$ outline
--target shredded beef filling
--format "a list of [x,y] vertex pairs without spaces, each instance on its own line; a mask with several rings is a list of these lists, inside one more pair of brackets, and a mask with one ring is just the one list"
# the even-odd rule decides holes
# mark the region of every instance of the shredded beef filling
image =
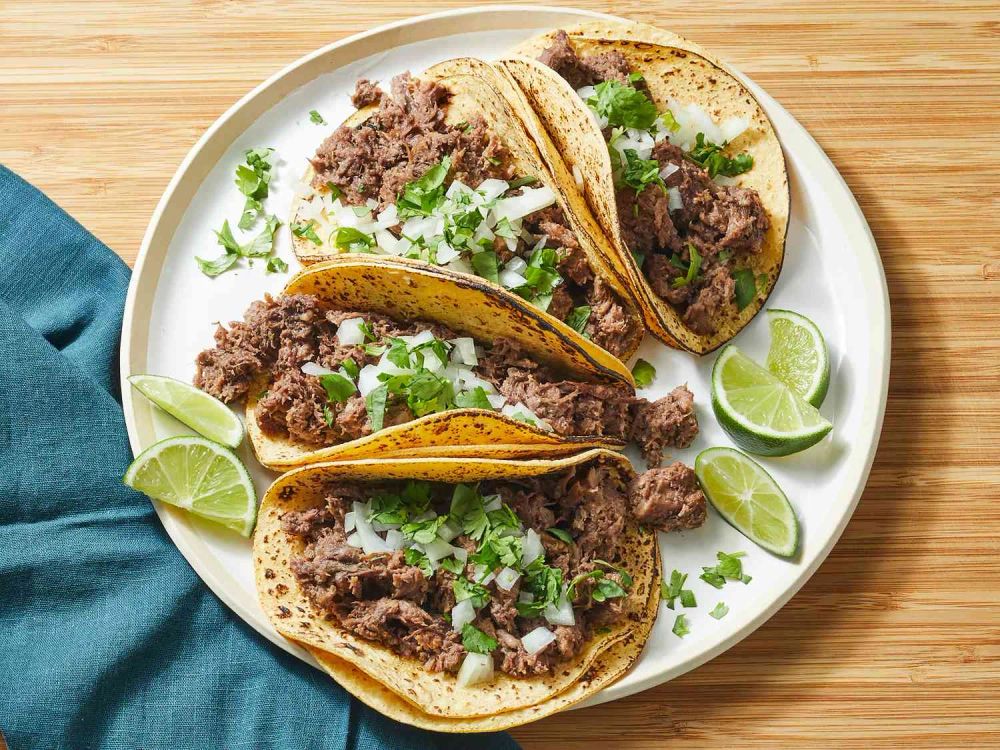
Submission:
[[[683,206],[671,213],[667,193],[653,185],[639,192],[624,184],[615,191],[618,213],[624,241],[631,251],[644,257],[642,269],[654,292],[681,312],[685,324],[694,332],[705,335],[714,333],[717,316],[731,309],[735,293],[733,271],[746,263],[746,257],[761,250],[770,222],[756,190],[715,183],[704,168],[687,158],[679,148],[664,140],[654,147],[652,156],[662,168],[670,164],[679,168],[664,180],[667,188],[678,188]],[[576,88],[612,80],[628,85],[631,70],[625,57],[617,51],[581,56],[575,52],[565,31],[558,31],[550,47],[539,56],[539,60],[554,70]],[[685,264],[691,260],[689,246],[694,246],[702,259],[700,275],[689,284],[675,285],[686,274],[669,260],[676,254]],[[639,81],[632,84],[643,90],[646,83]]]
[[[393,79],[390,95],[366,79],[358,81],[351,101],[358,107],[378,104],[378,109],[362,124],[354,128],[342,126],[323,142],[312,161],[315,171],[314,186],[335,185],[342,191],[341,201],[360,206],[372,197],[380,202],[377,211],[395,202],[406,183],[416,180],[447,155],[453,161],[448,181],[459,180],[473,189],[488,177],[510,181],[516,176],[506,147],[489,129],[482,117],[476,116],[461,126],[446,123],[444,107],[451,95],[448,89],[438,83],[414,79],[407,73]],[[557,287],[547,311],[563,321],[575,307],[588,306],[592,309],[584,332],[596,343],[616,356],[633,349],[643,333],[639,320],[628,314],[617,295],[601,280],[595,278],[564,213],[554,206],[525,217],[524,227],[534,234],[548,234],[548,246],[558,250],[563,284]],[[514,256],[500,237],[494,244],[501,262]],[[529,249],[521,239],[518,255]],[[566,268],[570,267],[577,272],[569,275]]]
[[[428,671],[457,672],[466,654],[461,637],[445,618],[456,604],[453,586],[456,575],[441,568],[426,573],[404,562],[404,552],[366,554],[347,544],[343,520],[353,501],[399,490],[399,482],[382,484],[329,484],[324,507],[286,514],[282,522],[287,533],[301,539],[305,547],[291,561],[292,571],[315,606],[330,620],[361,637],[385,645],[401,656],[418,659]],[[545,476],[481,482],[479,489],[483,496],[497,494],[516,513],[525,532],[533,528],[543,540],[546,565],[561,569],[566,584],[578,576],[600,570],[605,577],[629,590],[621,574],[604,563],[620,564],[619,544],[623,533],[635,524],[631,508],[660,501],[650,497],[658,488],[643,486],[631,497],[618,472],[600,462]],[[520,595],[521,579],[506,591],[493,581],[486,585],[490,601],[481,607],[472,624],[499,644],[492,654],[496,669],[517,677],[551,673],[559,664],[576,656],[596,630],[621,621],[627,598],[593,598],[598,578],[583,578],[575,588],[572,601],[576,623],[571,626],[553,626],[540,616],[521,616],[516,606]],[[556,641],[535,655],[528,655],[519,639],[541,625],[556,634]],[[449,513],[452,485],[434,485],[430,508],[440,514]],[[463,533],[450,543],[473,552],[478,542]],[[469,560],[459,574],[475,581],[474,564]],[[545,532],[554,526],[563,530],[572,543]]]
[[638,476],[631,485],[630,493],[633,504],[632,511],[638,523],[666,532],[700,527],[706,519],[706,499],[697,481],[694,471],[680,462],[676,462],[668,467],[652,469]]
[[[349,441],[371,433],[371,424],[362,395],[355,393],[342,402],[330,402],[318,378],[301,372],[303,363],[312,362],[335,371],[349,358],[359,366],[378,363],[379,355],[369,353],[364,346],[342,345],[337,338],[337,327],[346,319],[361,317],[369,323],[377,341],[431,330],[438,339],[457,339],[458,334],[434,323],[414,321],[403,324],[379,314],[327,310],[314,295],[283,295],[253,302],[241,320],[216,329],[216,346],[197,355],[194,385],[228,403],[258,395],[256,414],[261,429],[269,435],[287,436],[308,445],[323,446]],[[659,465],[664,447],[687,448],[699,430],[691,393],[683,385],[655,403],[636,396],[628,386],[574,381],[531,359],[510,342],[501,338],[489,347],[474,370],[478,376],[490,382],[511,403],[523,403],[561,435],[598,435],[636,442],[650,466]],[[389,397],[384,426],[407,422],[415,418],[404,402]],[[262,394],[250,394],[250,389],[269,382]]]

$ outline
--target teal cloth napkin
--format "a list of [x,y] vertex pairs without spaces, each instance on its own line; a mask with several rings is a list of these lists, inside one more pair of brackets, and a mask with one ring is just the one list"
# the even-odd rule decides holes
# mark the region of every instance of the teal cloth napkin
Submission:
[[12,750],[159,750],[264,748],[277,750],[474,747],[484,750],[518,747],[507,735],[450,736],[416,730],[381,717],[355,700],[323,674],[270,644],[221,604],[193,572],[163,530],[147,498],[121,485],[120,478],[131,458],[120,406],[117,348],[129,271],[119,258],[34,188],[0,165],[0,641],[0,728]]

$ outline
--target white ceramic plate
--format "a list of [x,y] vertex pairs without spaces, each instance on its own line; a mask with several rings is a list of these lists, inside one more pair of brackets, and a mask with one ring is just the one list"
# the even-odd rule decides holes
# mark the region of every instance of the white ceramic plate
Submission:
[[[682,534],[660,535],[665,569],[686,571],[700,607],[686,611],[692,633],[682,640],[671,633],[675,613],[663,608],[640,662],[626,677],[590,700],[594,703],[620,698],[676,677],[729,648],[775,613],[811,575],[840,536],[862,492],[877,445],[887,393],[890,334],[888,296],[878,253],[864,218],[841,176],[809,134],[771,97],[746,80],[771,117],[787,156],[793,202],[784,269],[767,306],[797,310],[816,321],[826,336],[832,353],[832,386],[821,411],[836,424],[830,438],[798,456],[762,461],[790,497],[803,526],[801,555],[791,563],[764,553],[713,513],[703,528]],[[154,373],[191,381],[196,353],[211,345],[214,322],[238,319],[250,301],[281,288],[285,275],[265,275],[262,264],[209,279],[199,272],[193,256],[213,257],[220,252],[213,233],[227,217],[235,227],[243,202],[232,180],[245,148],[272,145],[280,156],[266,209],[284,219],[307,157],[332,128],[312,125],[307,112],[317,108],[330,123],[338,123],[352,110],[347,97],[359,76],[385,81],[403,70],[419,71],[436,62],[462,54],[492,58],[531,34],[596,15],[573,10],[525,6],[489,6],[425,16],[393,24],[337,42],[297,61],[246,95],[207,131],[180,166],[151,218],[132,277],[124,318],[121,354],[121,374]],[[206,584],[245,621],[279,646],[310,662],[310,656],[274,632],[256,602],[249,542],[165,505],[155,504],[167,532]],[[654,364],[659,376],[645,395],[657,397],[685,381],[695,393],[702,430],[693,447],[676,455],[690,465],[699,450],[731,443],[714,420],[709,403],[709,375],[714,355],[700,359],[673,351],[648,338],[638,354]],[[185,430],[126,387],[123,392],[124,410],[133,452]],[[730,583],[720,592],[697,579],[702,566],[713,565],[718,551],[746,551],[745,569],[754,578],[750,584]],[[768,333],[763,314],[736,338],[740,348],[761,360],[767,351]],[[245,446],[242,451],[261,492],[274,476],[257,466]],[[279,231],[278,252],[294,267],[287,227]],[[730,615],[718,622],[707,615],[719,600],[727,603]]]

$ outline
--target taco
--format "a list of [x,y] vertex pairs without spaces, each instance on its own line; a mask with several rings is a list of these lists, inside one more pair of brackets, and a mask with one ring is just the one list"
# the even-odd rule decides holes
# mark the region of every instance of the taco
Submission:
[[503,94],[511,84],[493,68],[477,59],[463,58],[439,64],[417,78],[405,73],[394,78],[389,93],[367,80],[358,81],[352,100],[359,110],[321,143],[294,200],[290,223],[296,255],[304,265],[342,253],[366,253],[410,258],[482,278],[507,289],[625,361],[636,351],[644,333],[637,304],[597,244],[607,242],[598,227],[573,218],[582,214],[583,197],[558,190],[534,143]]
[[[482,731],[524,723],[582,700],[620,677],[637,658],[652,627],[659,598],[660,562],[655,533],[642,529],[633,514],[635,474],[623,455],[594,449],[573,457],[554,460],[438,459],[369,460],[310,465],[281,476],[264,495],[254,539],[254,568],[260,604],[279,633],[308,647],[328,672],[360,698],[396,718],[443,731]],[[383,696],[368,690],[373,682],[383,687]]]
[[667,344],[704,355],[729,340],[754,317],[772,290],[782,266],[789,208],[787,177],[781,147],[772,125],[756,99],[730,70],[688,41],[646,25],[594,21],[529,40],[498,65],[519,87],[529,129],[546,132],[539,142],[547,163],[563,160],[574,173],[592,211],[607,233],[616,266],[639,301],[649,330]]
[[659,463],[664,446],[687,447],[699,430],[690,391],[682,385],[655,403],[636,396],[630,372],[619,360],[509,292],[471,276],[401,259],[345,254],[306,269],[291,279],[281,295],[253,302],[242,320],[216,330],[216,346],[197,355],[195,385],[227,403],[245,401],[247,430],[258,459],[269,468],[282,469],[316,461],[383,456],[448,456],[477,455],[498,457],[563,455],[594,446],[621,448],[629,441],[638,445],[651,465]]

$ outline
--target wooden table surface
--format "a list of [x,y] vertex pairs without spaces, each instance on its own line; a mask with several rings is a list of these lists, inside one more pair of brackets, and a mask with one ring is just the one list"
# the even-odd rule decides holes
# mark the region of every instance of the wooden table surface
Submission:
[[[548,719],[513,732],[526,748],[797,747],[1000,747],[1000,246],[1000,161],[1000,7],[994,2],[709,2],[689,0],[597,3],[580,0],[576,4],[662,25],[699,41],[752,76],[804,124],[836,163],[862,206],[880,247],[892,301],[893,363],[884,433],[867,491],[842,539],[814,577],[784,609],[738,646],[693,673],[627,700]],[[281,67],[317,47],[380,23],[469,3],[377,1],[342,3],[310,0],[68,1],[4,0],[0,14],[0,161],[37,185],[131,263],[157,200],[183,156],[213,120],[249,89]]]

